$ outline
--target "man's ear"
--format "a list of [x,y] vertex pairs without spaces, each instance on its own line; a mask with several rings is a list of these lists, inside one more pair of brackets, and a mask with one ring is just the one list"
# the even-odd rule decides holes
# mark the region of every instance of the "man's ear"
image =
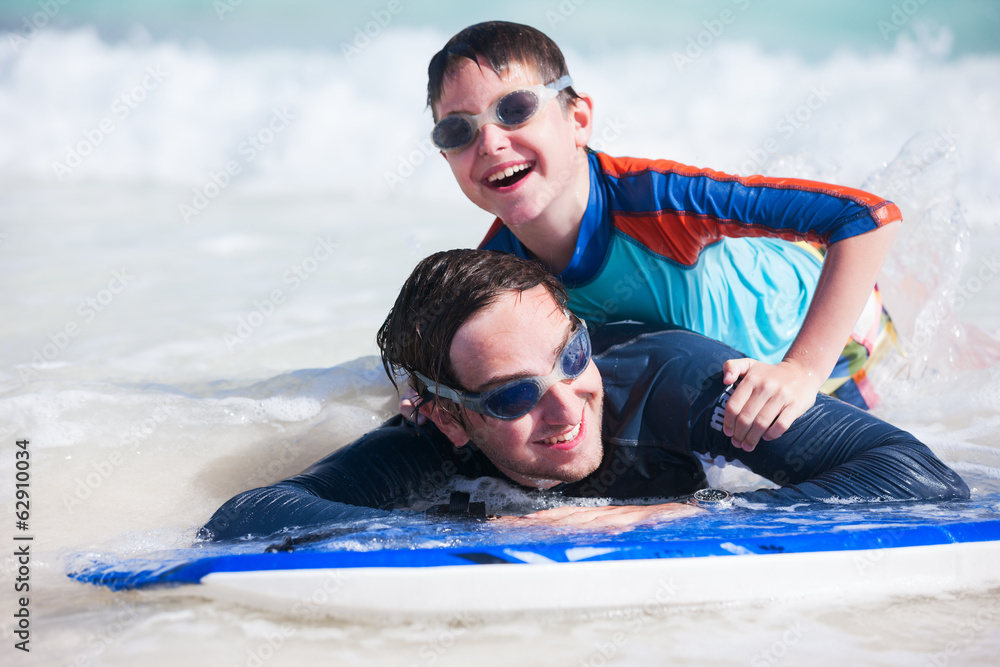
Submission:
[[438,428],[441,432],[445,434],[455,447],[461,447],[468,443],[470,439],[464,428],[455,417],[440,407],[436,401],[423,401],[418,411],[432,421]]
[[579,93],[578,98],[570,101],[570,105],[568,109],[569,114],[574,124],[574,130],[576,146],[581,148],[586,146],[590,141],[593,130],[593,99],[589,94],[583,93]]

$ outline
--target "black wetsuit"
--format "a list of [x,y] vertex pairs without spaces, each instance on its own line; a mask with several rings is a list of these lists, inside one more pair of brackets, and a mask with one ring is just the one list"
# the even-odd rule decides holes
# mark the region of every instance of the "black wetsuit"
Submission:
[[[722,432],[722,414],[729,395],[721,381],[723,361],[744,356],[720,343],[691,332],[631,324],[616,324],[591,328],[595,361],[601,371],[605,392],[603,422],[604,457],[597,471],[578,482],[560,484],[549,491],[565,496],[622,499],[682,497],[707,486],[698,452],[737,460],[782,487],[737,494],[748,501],[774,503],[810,502],[838,498],[868,500],[968,499],[970,491],[962,479],[913,436],[850,405],[824,395],[778,439],[760,443],[752,453],[736,449]],[[431,423],[417,428],[398,416],[290,479],[239,494],[220,508],[202,530],[202,536],[223,539],[252,534],[269,534],[286,527],[375,516],[396,508],[407,507],[457,476],[472,479],[487,476],[508,480],[474,445],[456,449]]]

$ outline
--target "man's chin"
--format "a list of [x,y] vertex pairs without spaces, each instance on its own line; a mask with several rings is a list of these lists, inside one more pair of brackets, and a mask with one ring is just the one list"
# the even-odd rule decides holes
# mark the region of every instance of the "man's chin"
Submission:
[[572,483],[580,481],[595,472],[600,466],[603,460],[604,450],[603,440],[601,436],[602,430],[602,413],[599,405],[598,409],[592,412],[588,412],[587,417],[584,421],[584,427],[587,431],[584,435],[585,440],[573,451],[576,455],[573,461],[564,467],[565,474],[560,476],[563,483]]
[[572,483],[579,482],[595,472],[599,468],[603,458],[603,443],[599,440],[594,444],[586,443],[580,446],[578,458],[569,465],[563,467],[555,477],[562,483]]
[[504,470],[502,466],[497,465],[509,478],[522,485],[542,489],[550,488],[558,485],[579,482],[587,477],[599,468],[603,458],[603,443],[598,441],[595,453],[592,447],[583,452],[571,462],[553,467],[538,466],[530,470],[518,470],[508,469]]

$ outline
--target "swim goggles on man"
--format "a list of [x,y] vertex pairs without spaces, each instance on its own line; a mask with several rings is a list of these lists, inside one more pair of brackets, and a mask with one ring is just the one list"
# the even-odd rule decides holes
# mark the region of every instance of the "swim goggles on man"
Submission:
[[427,391],[439,397],[449,399],[470,410],[505,421],[516,420],[533,410],[548,390],[559,381],[576,379],[586,370],[591,360],[591,342],[586,327],[581,323],[578,330],[563,347],[551,373],[545,376],[534,376],[517,379],[477,394],[459,391],[432,381],[417,372],[413,374],[427,386]]
[[476,115],[458,113],[447,116],[438,122],[434,127],[431,134],[432,141],[441,151],[457,151],[463,149],[473,142],[477,135],[480,127],[489,123],[497,124],[509,129],[526,123],[562,90],[572,85],[572,77],[566,75],[548,84],[539,84],[514,90],[503,95],[494,101],[486,111]]

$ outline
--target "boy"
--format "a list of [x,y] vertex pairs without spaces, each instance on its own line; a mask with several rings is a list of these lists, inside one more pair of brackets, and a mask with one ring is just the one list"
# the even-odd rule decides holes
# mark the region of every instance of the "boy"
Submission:
[[[727,406],[723,429],[736,446],[751,451],[759,441],[778,438],[812,403],[820,388],[862,408],[878,401],[864,374],[876,343],[892,334],[873,285],[902,217],[896,205],[859,190],[803,180],[732,176],[661,160],[615,158],[587,149],[593,122],[593,99],[574,90],[561,51],[547,36],[526,25],[488,21],[462,30],[430,61],[427,99],[436,123],[432,136],[468,199],[498,218],[480,246],[539,260],[569,288],[571,309],[586,320],[628,319],[677,325],[711,336],[767,363],[752,364],[749,358],[726,363],[725,381],[740,382]],[[824,260],[813,244],[827,245]]]

